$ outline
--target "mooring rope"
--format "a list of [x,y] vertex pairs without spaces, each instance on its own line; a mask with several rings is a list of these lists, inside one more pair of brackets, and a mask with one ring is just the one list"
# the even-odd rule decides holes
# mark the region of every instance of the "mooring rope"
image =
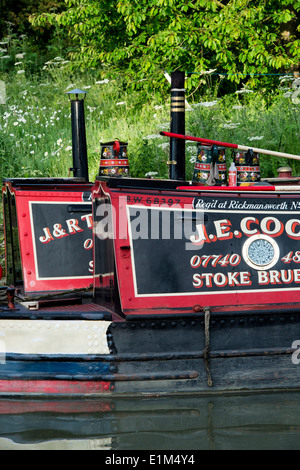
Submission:
[[204,358],[207,377],[207,382],[209,387],[213,387],[211,386],[213,385],[210,371],[209,356],[210,358],[210,310],[207,306],[204,309],[205,317],[204,315],[205,327],[205,339]]

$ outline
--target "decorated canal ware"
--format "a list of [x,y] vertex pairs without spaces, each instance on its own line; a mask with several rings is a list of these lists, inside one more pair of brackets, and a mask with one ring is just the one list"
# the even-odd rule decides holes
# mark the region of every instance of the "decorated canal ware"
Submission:
[[247,183],[255,183],[260,181],[260,171],[259,158],[259,154],[251,149],[249,149],[245,151],[238,150],[234,152],[235,156],[234,158],[237,169],[237,184],[239,185]]
[[226,183],[226,163],[225,148],[216,146],[198,145],[197,158],[194,168],[193,181],[209,185],[221,185]]
[[101,143],[101,158],[100,163],[99,176],[129,176],[129,164],[128,160],[127,149],[128,143],[122,142],[118,140],[108,142],[104,143]]
[[216,147],[217,151],[216,158],[216,165],[215,163],[216,168],[215,177],[215,181],[217,185],[222,185],[226,184],[226,176],[227,172],[226,161],[225,148],[223,147],[219,147],[213,146],[214,149]]
[[202,183],[206,184],[209,178],[211,169],[212,157],[211,147],[201,145],[197,145],[197,157],[194,168],[193,181]]

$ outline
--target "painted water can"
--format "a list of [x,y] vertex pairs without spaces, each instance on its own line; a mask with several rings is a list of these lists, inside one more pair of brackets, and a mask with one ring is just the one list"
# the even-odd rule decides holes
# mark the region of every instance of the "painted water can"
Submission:
[[211,184],[220,185],[226,183],[226,162],[225,149],[224,147],[197,145],[197,157],[194,168],[193,179],[194,182],[198,182],[204,184],[213,185]]
[[127,145],[129,144],[118,140],[108,142],[104,143],[101,143],[101,158],[100,163],[99,176],[129,176],[129,164],[127,152]]
[[259,154],[255,152],[251,149],[246,151],[235,151],[234,161],[237,168],[237,184],[240,185],[244,183],[254,183],[260,181],[260,175]]

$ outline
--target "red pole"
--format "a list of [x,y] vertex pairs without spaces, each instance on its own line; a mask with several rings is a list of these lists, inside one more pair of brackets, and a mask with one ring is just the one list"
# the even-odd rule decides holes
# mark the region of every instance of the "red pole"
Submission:
[[200,142],[206,144],[213,145],[217,145],[227,147],[234,148],[238,149],[236,148],[240,147],[236,144],[229,143],[212,140],[206,139],[190,136],[179,134],[172,133],[164,131],[163,131],[159,133],[161,135],[169,137],[175,137],[181,139],[187,140]]
[[252,147],[239,145],[235,144],[206,139],[179,134],[175,134],[163,131],[159,134],[169,137],[175,137],[179,139],[201,142],[208,145],[216,145],[233,148],[244,151],[251,149],[256,153],[269,155],[275,157],[280,157],[293,159],[300,160],[300,156],[286,153],[269,150]]

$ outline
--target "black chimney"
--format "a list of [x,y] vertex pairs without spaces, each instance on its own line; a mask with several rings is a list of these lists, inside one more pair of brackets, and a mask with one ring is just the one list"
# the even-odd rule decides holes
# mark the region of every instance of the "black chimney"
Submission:
[[73,176],[79,178],[84,178],[87,182],[89,181],[88,168],[87,152],[86,137],[85,125],[84,106],[84,98],[79,100],[78,95],[81,94],[85,95],[87,93],[78,89],[76,89],[66,93],[70,95],[75,94],[75,99],[71,99],[71,95],[70,97],[71,107],[71,116],[72,138],[73,164],[73,168],[70,169],[73,171]]
[[[185,73],[177,71],[171,73],[171,127],[170,132],[178,134],[185,134],[185,90],[184,85],[185,77]],[[170,179],[179,180],[185,180],[185,141],[177,138],[171,137],[170,142],[170,150],[169,173]]]

